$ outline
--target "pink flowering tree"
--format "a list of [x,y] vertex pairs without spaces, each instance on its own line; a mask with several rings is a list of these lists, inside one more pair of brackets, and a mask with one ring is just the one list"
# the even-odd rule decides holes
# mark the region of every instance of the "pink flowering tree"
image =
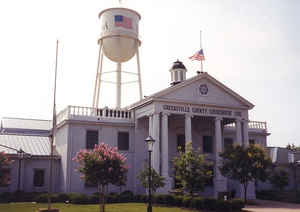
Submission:
[[98,145],[95,145],[94,149],[90,151],[86,150],[82,150],[73,158],[79,165],[77,170],[81,173],[81,177],[85,182],[95,184],[98,186],[99,196],[99,212],[105,212],[104,191],[105,187],[110,184],[115,185],[121,184],[119,183],[126,181],[126,176],[128,169],[126,165],[126,157],[118,152],[118,149],[115,147],[111,147],[106,144],[102,143]]
[[13,162],[9,157],[8,155],[3,152],[0,152],[0,185],[5,185],[9,184],[10,179],[9,176],[8,172],[6,172],[2,169],[7,166],[8,166]]

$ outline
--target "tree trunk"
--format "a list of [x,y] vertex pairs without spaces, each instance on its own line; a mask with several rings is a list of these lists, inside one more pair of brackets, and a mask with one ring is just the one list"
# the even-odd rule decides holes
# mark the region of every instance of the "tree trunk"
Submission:
[[247,192],[248,182],[247,182],[243,184],[244,186],[244,202],[246,206],[247,203]]
[[104,197],[104,189],[105,189],[104,185],[100,185],[98,182],[99,201],[99,212],[105,212]]
[[105,187],[106,186],[102,185],[102,189],[101,198],[102,208],[102,212],[105,212],[105,205],[104,192]]
[[98,191],[99,195],[98,193],[99,197],[99,212],[101,212],[101,187],[99,183],[98,184]]

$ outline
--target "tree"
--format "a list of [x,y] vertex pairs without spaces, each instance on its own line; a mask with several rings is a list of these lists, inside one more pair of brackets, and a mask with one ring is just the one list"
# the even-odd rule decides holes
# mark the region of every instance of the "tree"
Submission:
[[8,175],[8,173],[3,171],[3,168],[10,165],[13,162],[5,152],[0,152],[0,185],[5,185],[9,184],[10,179]]
[[[164,182],[165,178],[164,177],[159,175],[156,171],[156,170],[151,167],[151,173],[152,185],[151,190],[154,194],[158,188],[164,187],[165,183]],[[149,166],[145,164],[144,169],[139,173],[137,177],[145,189],[149,188]]]
[[184,190],[188,192],[192,197],[194,192],[198,192],[204,190],[205,186],[213,176],[213,173],[211,169],[212,165],[211,163],[207,162],[202,154],[200,154],[200,150],[192,150],[192,143],[188,143],[185,148],[185,152],[179,150],[179,155],[172,160],[174,168],[174,172],[175,178],[182,186]]
[[273,186],[275,188],[279,188],[280,191],[282,191],[284,187],[286,187],[289,183],[289,177],[288,172],[282,169],[277,170],[275,169],[270,177],[269,181]]
[[228,147],[223,153],[219,154],[222,159],[222,164],[219,168],[222,175],[232,179],[239,181],[243,185],[244,191],[244,200],[247,204],[247,190],[249,182],[257,180],[266,181],[268,176],[268,170],[272,164],[271,159],[267,155],[264,149],[258,145],[249,145],[248,147],[244,147],[239,145],[235,146]]
[[105,212],[104,192],[106,188],[109,184],[116,185],[122,182],[126,181],[126,176],[128,169],[125,164],[126,160],[125,156],[119,153],[117,148],[108,146],[107,144],[102,143],[95,146],[92,151],[83,150],[79,151],[74,159],[79,165],[78,171],[82,174],[81,177],[84,181],[90,183],[98,185],[99,197],[99,211]]

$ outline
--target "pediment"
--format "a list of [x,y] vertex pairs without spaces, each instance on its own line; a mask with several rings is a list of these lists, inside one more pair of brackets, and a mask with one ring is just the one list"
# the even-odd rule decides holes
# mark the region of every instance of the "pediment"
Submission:
[[184,102],[194,104],[201,104],[216,105],[228,107],[236,107],[252,109],[254,105],[230,89],[206,73],[201,74],[183,82],[152,95],[152,97],[169,100]]

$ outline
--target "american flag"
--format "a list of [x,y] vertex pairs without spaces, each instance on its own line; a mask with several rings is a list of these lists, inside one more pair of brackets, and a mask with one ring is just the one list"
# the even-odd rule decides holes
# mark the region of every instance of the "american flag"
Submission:
[[123,27],[127,29],[132,29],[132,19],[128,17],[126,17],[122,15],[115,15],[114,18],[115,22],[115,26],[118,27]]
[[203,54],[203,49],[200,49],[200,50],[196,52],[193,56],[189,57],[189,59],[194,60],[202,61],[205,60],[204,53]]

